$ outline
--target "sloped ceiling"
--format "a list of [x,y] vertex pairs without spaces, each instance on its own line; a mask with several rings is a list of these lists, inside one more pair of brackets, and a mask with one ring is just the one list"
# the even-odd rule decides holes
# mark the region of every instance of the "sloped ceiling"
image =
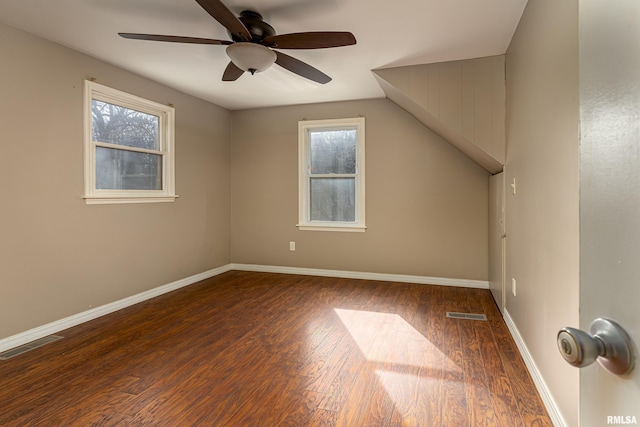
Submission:
[[502,171],[505,159],[505,55],[420,65],[396,67],[373,70],[374,75],[387,97],[411,114],[422,123],[445,139],[490,173],[494,174]]
[[232,110],[259,107],[381,97],[385,96],[370,70],[378,68],[447,61],[503,54],[506,50],[527,0],[396,0],[392,2],[377,0],[265,0],[250,2],[246,0],[223,0],[236,13],[246,9],[258,10],[279,34],[307,31],[351,31],[358,41],[357,45],[331,49],[286,51],[291,55],[310,64],[331,76],[333,81],[325,85],[310,82],[277,66],[254,76],[245,74],[237,82],[222,82],[220,78],[228,62],[223,46],[204,46],[129,40],[118,37],[117,32],[133,32],[178,35],[222,39],[229,39],[225,29],[215,21],[193,0],[3,0],[0,4],[0,21],[129,70],[169,86]]

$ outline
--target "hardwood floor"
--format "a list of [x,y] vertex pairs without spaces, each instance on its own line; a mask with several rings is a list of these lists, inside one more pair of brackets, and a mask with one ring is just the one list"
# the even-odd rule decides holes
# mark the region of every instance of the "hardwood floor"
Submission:
[[[552,426],[516,347],[487,290],[246,272],[230,272],[58,333],[66,338],[0,363],[0,425],[15,426],[324,426]],[[485,313],[489,321],[446,319],[445,311]]]

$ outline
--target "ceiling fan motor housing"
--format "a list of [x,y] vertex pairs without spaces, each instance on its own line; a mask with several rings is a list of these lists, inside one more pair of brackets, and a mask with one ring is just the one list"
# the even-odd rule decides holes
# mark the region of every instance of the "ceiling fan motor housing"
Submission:
[[[267,23],[263,21],[263,18],[261,14],[257,12],[249,10],[241,11],[240,17],[238,18],[247,29],[252,37],[251,42],[261,43],[264,38],[276,35],[276,33],[273,27]],[[235,35],[228,31],[229,36],[236,42],[246,41]]]

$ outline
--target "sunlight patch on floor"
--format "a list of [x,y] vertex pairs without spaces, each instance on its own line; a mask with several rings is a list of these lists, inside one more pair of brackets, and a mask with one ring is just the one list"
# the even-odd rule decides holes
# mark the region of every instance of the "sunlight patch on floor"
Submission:
[[370,361],[403,365],[417,367],[422,367],[430,360],[427,354],[435,352],[441,354],[440,350],[398,314],[344,309],[335,308],[334,310],[356,343],[364,357]]

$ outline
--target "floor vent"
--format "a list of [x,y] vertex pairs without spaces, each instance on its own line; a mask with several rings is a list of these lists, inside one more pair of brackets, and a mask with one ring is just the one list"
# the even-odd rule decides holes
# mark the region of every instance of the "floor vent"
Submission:
[[23,345],[14,348],[0,353],[0,360],[6,360],[47,344],[64,338],[62,336],[50,335]]
[[487,321],[487,318],[485,314],[464,313],[454,312],[447,312],[445,317],[457,319],[474,320],[478,320]]

